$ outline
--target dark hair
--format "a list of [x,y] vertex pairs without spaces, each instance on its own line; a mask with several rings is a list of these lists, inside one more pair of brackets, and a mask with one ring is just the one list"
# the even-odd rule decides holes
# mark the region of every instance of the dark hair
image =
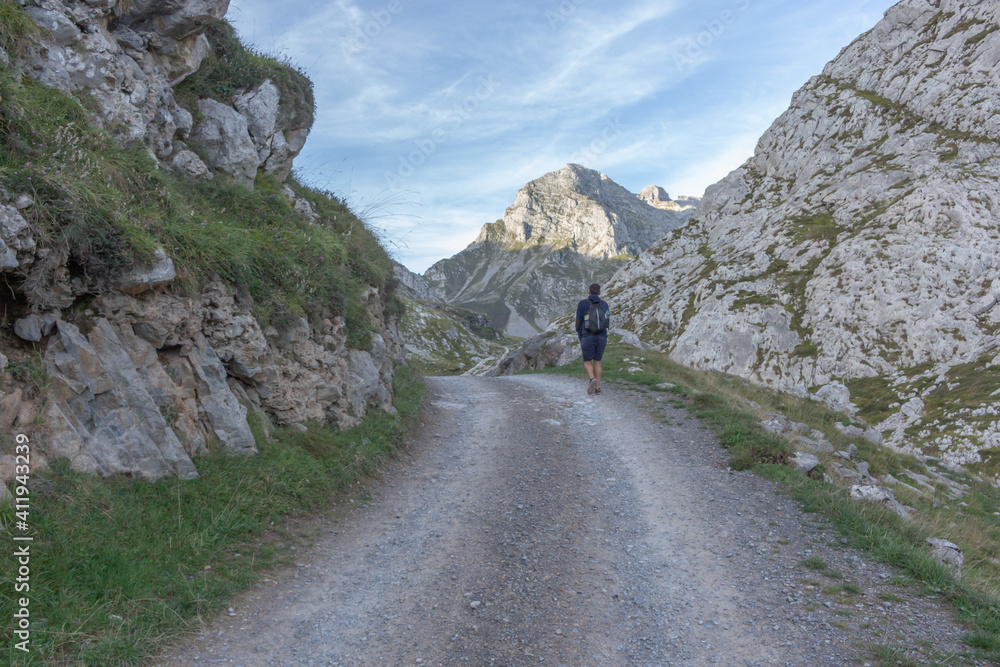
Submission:
[[601,294],[600,293],[600,285],[595,283],[590,285],[589,289],[589,293],[595,295]]

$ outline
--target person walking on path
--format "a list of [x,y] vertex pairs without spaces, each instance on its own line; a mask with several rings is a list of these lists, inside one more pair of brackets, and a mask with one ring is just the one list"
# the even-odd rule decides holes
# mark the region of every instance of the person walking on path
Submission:
[[600,298],[600,284],[590,284],[588,297],[579,302],[576,315],[576,330],[581,343],[584,367],[589,379],[587,394],[601,393],[602,359],[607,344],[610,313],[609,305]]

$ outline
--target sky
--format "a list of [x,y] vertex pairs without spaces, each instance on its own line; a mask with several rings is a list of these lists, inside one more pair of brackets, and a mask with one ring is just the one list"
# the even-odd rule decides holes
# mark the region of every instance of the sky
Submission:
[[750,157],[760,136],[789,105],[792,94],[859,35],[875,25],[893,0],[398,0],[231,0],[227,16],[247,45],[290,62],[312,78],[318,114],[305,147],[294,163],[300,181],[338,195],[381,236],[392,257],[417,273],[468,246],[484,224],[499,219],[523,184],[572,162],[600,171],[634,193],[655,183],[672,195],[697,196]]

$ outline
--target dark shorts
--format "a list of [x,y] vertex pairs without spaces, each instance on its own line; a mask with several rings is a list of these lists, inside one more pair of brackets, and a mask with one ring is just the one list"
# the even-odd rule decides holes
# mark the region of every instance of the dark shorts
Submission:
[[608,341],[608,334],[599,334],[597,335],[585,335],[581,338],[581,342],[583,357],[583,361],[601,361]]

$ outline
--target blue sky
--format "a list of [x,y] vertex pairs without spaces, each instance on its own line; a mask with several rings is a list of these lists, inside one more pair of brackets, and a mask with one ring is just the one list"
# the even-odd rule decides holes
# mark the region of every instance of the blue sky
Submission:
[[381,235],[395,258],[417,273],[468,246],[483,224],[498,219],[523,184],[571,161],[598,170],[635,193],[651,183],[662,186],[672,195],[698,195],[752,155],[758,137],[788,105],[792,94],[858,35],[871,28],[894,2],[887,0],[528,0],[491,2],[447,0],[231,0],[228,16],[246,42],[264,52],[291,60],[314,81],[318,116],[305,148],[295,163],[301,180],[342,196]]

